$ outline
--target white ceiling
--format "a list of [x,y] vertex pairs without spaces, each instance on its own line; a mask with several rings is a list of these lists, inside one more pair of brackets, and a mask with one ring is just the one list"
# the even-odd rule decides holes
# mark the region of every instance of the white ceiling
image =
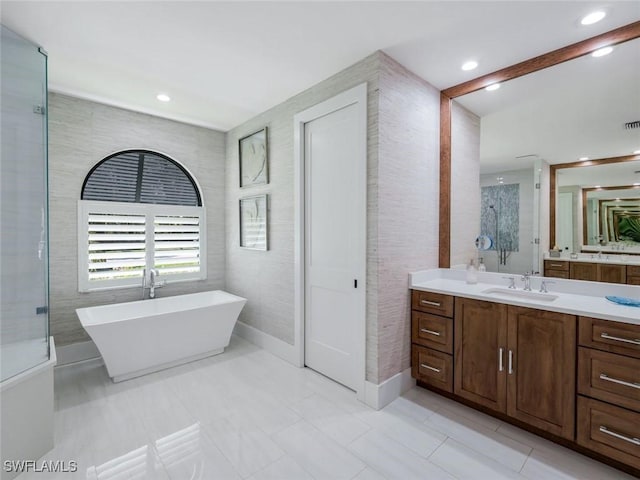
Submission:
[[[437,87],[441,89],[640,19],[640,1],[555,1],[551,2],[528,1],[330,2],[192,2],[186,1],[104,2],[22,2],[1,1],[1,23],[44,47],[49,52],[49,82],[52,90],[226,131],[380,49]],[[601,23],[586,27],[579,25],[580,17],[597,8],[605,8],[609,14]],[[481,65],[473,72],[463,72],[459,66],[468,59],[476,59]],[[171,94],[172,102],[163,105],[154,98],[159,91]]]

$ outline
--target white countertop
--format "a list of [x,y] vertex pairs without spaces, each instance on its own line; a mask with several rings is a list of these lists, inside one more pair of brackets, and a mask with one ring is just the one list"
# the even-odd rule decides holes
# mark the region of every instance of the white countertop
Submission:
[[597,253],[592,254],[590,253],[582,253],[578,254],[578,258],[570,258],[569,253],[562,253],[560,257],[551,257],[547,251],[544,255],[544,260],[550,260],[576,262],[601,263],[611,264],[634,265],[640,265],[640,256],[636,255],[620,254],[615,254],[603,253],[599,258]]
[[516,277],[517,292],[522,292],[523,283],[518,275],[484,272],[478,272],[478,284],[466,284],[466,271],[453,269],[433,269],[411,273],[409,277],[409,285],[411,289],[428,291],[475,299],[577,315],[587,316],[632,324],[640,325],[640,307],[623,306],[608,301],[605,296],[610,295],[640,299],[640,286],[625,285],[541,277],[531,277],[531,287],[533,292],[538,292],[542,279],[548,283],[547,289],[549,293],[558,297],[552,301],[524,298],[515,298],[499,293],[483,293],[487,289],[508,287],[509,281],[503,277]]

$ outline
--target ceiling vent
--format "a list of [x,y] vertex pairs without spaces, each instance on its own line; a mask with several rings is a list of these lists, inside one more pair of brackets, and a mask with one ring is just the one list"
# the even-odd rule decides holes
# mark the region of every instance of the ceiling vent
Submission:
[[636,121],[628,122],[624,124],[625,129],[633,129],[640,128],[640,120],[638,120]]

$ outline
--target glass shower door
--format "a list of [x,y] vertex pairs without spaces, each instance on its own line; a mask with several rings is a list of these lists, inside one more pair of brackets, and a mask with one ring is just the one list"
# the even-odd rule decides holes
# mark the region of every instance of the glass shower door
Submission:
[[47,99],[46,54],[2,25],[1,30],[1,135],[0,164],[0,376],[3,381],[49,359],[48,284],[47,132],[46,115]]

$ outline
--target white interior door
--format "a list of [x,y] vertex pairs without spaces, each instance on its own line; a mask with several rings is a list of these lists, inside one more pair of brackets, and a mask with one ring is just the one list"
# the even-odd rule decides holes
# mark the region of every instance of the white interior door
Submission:
[[359,390],[359,382],[364,382],[363,360],[365,300],[366,228],[366,133],[363,106],[353,103],[347,106],[342,105],[304,124],[305,218],[305,365],[354,390]]

